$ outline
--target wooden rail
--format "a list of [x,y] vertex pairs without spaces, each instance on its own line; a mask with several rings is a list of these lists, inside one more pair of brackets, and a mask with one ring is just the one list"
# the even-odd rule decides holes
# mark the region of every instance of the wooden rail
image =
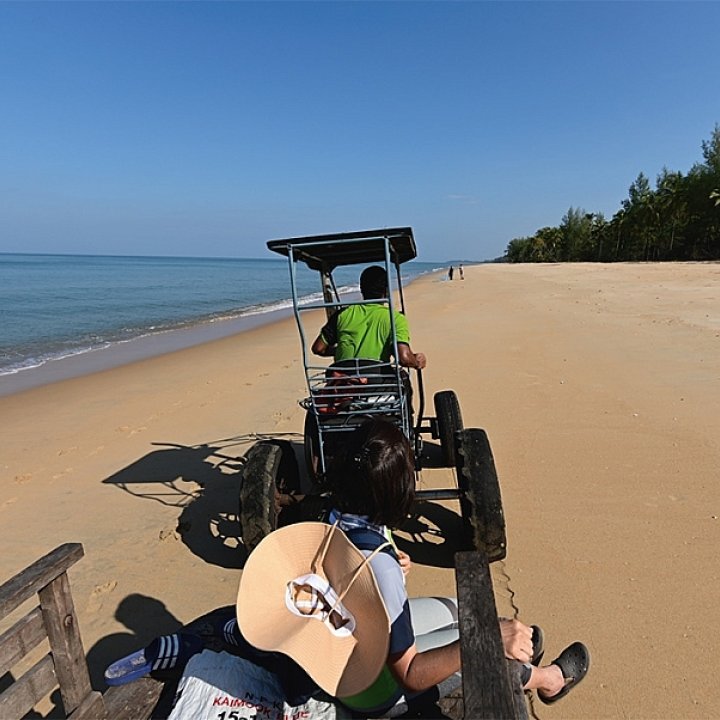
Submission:
[[520,683],[519,663],[507,661],[504,654],[487,556],[481,551],[466,551],[455,554],[457,592],[458,596],[464,709],[463,716],[466,720],[496,719],[509,720],[528,720],[527,705]]
[[16,720],[25,716],[43,699],[59,688],[65,717],[76,720],[148,720],[162,690],[162,683],[149,679],[111,689],[104,695],[92,690],[87,663],[66,571],[85,555],[80,543],[65,543],[41,558],[0,586],[0,622],[35,595],[39,602],[0,636],[0,677],[10,672],[32,651],[47,639],[50,650],[0,693],[0,719]]
[[58,686],[66,715],[74,719],[106,717],[101,693],[92,690],[84,651],[66,570],[84,555],[81,543],[67,543],[53,550],[0,586],[0,621],[6,617],[23,603],[36,595],[39,603],[0,636],[0,675],[7,673],[21,660],[47,638],[51,650],[0,694],[0,718],[21,718]]

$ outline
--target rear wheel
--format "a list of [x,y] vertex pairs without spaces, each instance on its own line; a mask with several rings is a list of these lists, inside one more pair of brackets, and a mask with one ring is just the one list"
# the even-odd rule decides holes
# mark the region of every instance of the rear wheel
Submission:
[[291,496],[299,490],[299,476],[297,464],[291,444],[285,441],[263,441],[257,443],[248,451],[241,475],[240,500],[240,518],[243,542],[249,554],[265,536],[277,528],[282,522],[280,503],[281,496]]
[[460,501],[463,527],[463,544],[469,549],[483,550],[491,562],[504,559],[506,555],[506,542],[505,523],[499,484],[493,457],[487,435],[483,429],[466,429],[458,433],[456,447],[458,484],[461,491]]
[[437,430],[441,445],[443,461],[446,467],[452,467],[456,465],[455,436],[456,431],[463,429],[463,423],[458,399],[453,390],[440,391],[434,395],[434,401],[437,423]]

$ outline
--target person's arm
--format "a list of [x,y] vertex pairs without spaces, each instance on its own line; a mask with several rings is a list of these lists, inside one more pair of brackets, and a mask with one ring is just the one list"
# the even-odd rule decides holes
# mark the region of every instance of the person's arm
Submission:
[[311,351],[316,355],[323,357],[330,357],[334,356],[337,340],[337,319],[338,313],[336,312],[329,318],[327,323],[323,327],[311,347]]
[[397,362],[404,367],[422,369],[426,367],[426,356],[422,353],[414,353],[410,346],[410,332],[406,317],[402,313],[396,312],[395,317],[395,324],[398,354]]
[[400,686],[411,692],[421,692],[439,684],[461,668],[459,640],[446,645],[419,653],[415,644],[401,654],[388,657],[388,666],[393,676]]
[[312,352],[316,355],[323,357],[334,356],[334,348],[329,346],[325,341],[321,333],[315,340],[311,348]]
[[422,353],[414,353],[408,343],[398,342],[397,346],[399,355],[398,360],[401,366],[419,369],[424,369],[427,363],[426,356]]
[[400,550],[397,550],[398,561],[403,573],[403,575],[407,577],[412,567],[412,562],[410,556],[406,553]]

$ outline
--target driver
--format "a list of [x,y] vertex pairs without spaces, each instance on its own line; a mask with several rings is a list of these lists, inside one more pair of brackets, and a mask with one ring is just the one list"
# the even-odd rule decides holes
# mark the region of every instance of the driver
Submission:
[[[381,303],[365,303],[357,305],[352,305],[334,313],[323,327],[311,348],[314,354],[324,357],[333,357],[336,363],[353,359],[364,359],[388,362],[393,354],[392,327],[387,306]],[[410,336],[407,320],[402,313],[395,311],[394,316],[398,353],[397,363],[405,367],[420,369],[426,368],[426,355],[413,352],[410,346]],[[363,271],[360,277],[360,288],[364,301],[388,298],[388,286],[386,271],[381,266],[370,266]]]

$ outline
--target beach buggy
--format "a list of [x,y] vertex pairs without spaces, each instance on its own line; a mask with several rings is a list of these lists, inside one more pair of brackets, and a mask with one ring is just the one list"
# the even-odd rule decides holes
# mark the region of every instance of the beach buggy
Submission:
[[[370,417],[382,417],[399,427],[413,448],[417,472],[423,467],[423,436],[439,440],[442,465],[457,468],[457,487],[416,491],[418,501],[460,500],[465,547],[482,547],[492,561],[505,557],[505,529],[496,471],[485,431],[464,428],[459,402],[453,390],[442,390],[433,395],[434,415],[425,415],[426,400],[421,369],[415,370],[414,384],[406,369],[399,365],[395,312],[405,313],[401,266],[417,256],[412,228],[405,227],[273,240],[266,243],[269,249],[287,258],[294,314],[299,332],[307,395],[299,401],[305,410],[304,453],[308,484],[303,488],[279,442],[257,443],[248,454],[241,485],[241,520],[244,542],[250,551],[267,534],[288,519],[315,519],[324,497],[330,490],[325,474],[332,457],[347,435]],[[336,362],[312,357],[309,347],[317,333],[317,310],[323,310],[328,318],[350,306],[375,302],[388,310],[392,334],[392,351],[389,360],[358,358]],[[376,264],[386,269],[388,296],[369,300],[350,293],[341,295],[333,273],[340,267]],[[299,296],[297,270],[299,262],[319,273],[322,299],[310,303]],[[302,508],[286,513],[288,506],[301,504]]]

